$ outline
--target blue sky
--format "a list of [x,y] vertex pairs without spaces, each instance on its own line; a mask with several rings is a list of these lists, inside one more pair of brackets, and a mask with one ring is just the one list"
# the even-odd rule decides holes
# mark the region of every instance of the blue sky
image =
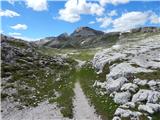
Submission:
[[37,39],[49,36],[56,36],[62,33],[66,32],[70,34],[78,27],[83,26],[88,26],[95,29],[104,31],[108,32],[113,31],[126,31],[132,28],[142,26],[156,26],[160,27],[160,1],[152,1],[148,2],[144,1],[134,1],[124,0],[120,2],[122,0],[116,0],[113,2],[110,0],[90,1],[80,0],[81,2],[74,3],[78,0],[58,1],[53,1],[39,0],[39,3],[33,2],[34,0],[16,1],[12,0],[6,1],[1,1],[1,9],[0,13],[1,19],[1,32],[7,35],[18,37],[29,40]]

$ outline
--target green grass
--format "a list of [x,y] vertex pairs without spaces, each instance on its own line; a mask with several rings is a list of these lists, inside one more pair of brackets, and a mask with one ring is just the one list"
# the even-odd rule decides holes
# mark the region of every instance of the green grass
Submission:
[[136,68],[140,67],[140,66],[134,63],[130,65],[134,67]]
[[145,72],[136,73],[135,75],[136,77],[142,79],[143,80],[147,79],[145,80],[155,80],[160,79],[160,70],[156,70],[152,72],[143,73]]
[[75,74],[76,76],[76,71],[74,68],[70,73],[60,78],[62,78],[61,80],[56,82],[55,85],[57,86],[53,87],[57,90],[56,91],[61,95],[55,99],[56,98],[50,99],[49,103],[50,101],[50,103],[55,102],[57,102],[60,108],[61,108],[61,112],[65,118],[66,117],[73,118],[73,101],[72,101],[74,96],[73,87],[74,89],[74,84],[76,80],[75,77],[76,79]]
[[107,42],[108,43],[104,43],[106,46],[111,47],[111,46],[116,44],[116,43],[119,39],[119,35],[118,34],[116,35],[104,35],[100,40]]
[[78,54],[76,54],[68,55],[73,59],[77,59],[85,61],[87,61],[91,60],[94,56],[95,55],[86,51],[80,51],[82,52],[78,52]]
[[94,82],[96,81],[98,77],[97,74],[96,75],[94,68],[93,70],[90,66],[86,66],[84,67],[77,73],[78,77],[77,77],[80,82],[82,88],[87,97],[90,99],[91,105],[92,103],[95,107],[96,111],[100,116],[101,114],[102,119],[106,120],[107,119],[112,119],[113,115],[115,111],[118,106],[119,105],[115,104],[113,100],[107,95],[101,95],[96,92],[99,91],[97,88],[93,87]]
[[157,112],[152,115],[152,120],[159,120],[160,116],[160,112]]
[[52,48],[42,47],[38,49],[40,52],[46,55],[53,56],[61,54],[66,54],[72,59],[77,59],[85,61],[87,61],[91,60],[94,56],[94,54],[99,50],[95,48],[91,49],[78,49],[68,48],[60,49]]
[[8,41],[10,45],[17,47],[23,48],[27,48],[29,46],[25,45],[27,44],[22,41],[18,41],[10,40]]
[[[42,55],[38,57],[38,59],[32,61],[32,65],[28,64],[28,62],[31,62],[30,59],[27,59],[27,56],[18,58],[18,60],[16,60],[16,64],[6,64],[2,63],[2,76],[7,78],[7,74],[9,71],[12,76],[12,77],[6,84],[2,84],[5,89],[12,88],[14,87],[17,91],[17,93],[10,96],[7,96],[9,95],[3,93],[2,96],[3,100],[7,97],[13,97],[15,101],[19,101],[22,105],[26,106],[30,106],[34,107],[38,105],[38,103],[42,102],[48,99],[50,103],[56,102],[60,107],[62,113],[64,117],[67,117],[72,118],[73,116],[73,112],[72,107],[73,109],[72,99],[74,95],[73,88],[75,81],[74,77],[75,69],[74,67],[77,63],[73,60],[69,58],[64,61],[70,65],[67,65],[61,64],[54,62],[48,62],[45,66],[40,64],[39,61],[40,58],[44,57],[43,60],[47,59],[48,56],[47,56]],[[56,96],[55,92],[59,92],[59,96]],[[58,82],[57,78],[59,78]]]

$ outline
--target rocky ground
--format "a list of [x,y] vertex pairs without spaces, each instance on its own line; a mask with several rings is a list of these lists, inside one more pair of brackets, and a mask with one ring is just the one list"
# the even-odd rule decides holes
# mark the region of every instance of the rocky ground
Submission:
[[109,94],[113,98],[114,102],[120,106],[115,111],[113,120],[120,120],[124,118],[136,119],[151,119],[158,120],[160,111],[160,35],[154,35],[156,36],[149,37],[139,40],[132,38],[132,42],[128,41],[127,43],[123,43],[123,39],[118,43],[111,48],[103,50],[97,53],[96,54],[93,60],[93,66],[97,69],[98,75],[105,71],[107,67],[108,72],[106,75],[106,79],[104,82],[96,81],[94,87],[98,86],[104,89],[103,94]]

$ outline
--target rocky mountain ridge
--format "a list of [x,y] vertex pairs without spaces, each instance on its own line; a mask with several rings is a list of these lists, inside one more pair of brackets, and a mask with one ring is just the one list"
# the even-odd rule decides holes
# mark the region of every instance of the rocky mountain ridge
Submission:
[[[92,29],[93,28],[85,27],[78,27],[74,32],[69,35],[65,33],[60,35],[56,37],[48,37],[40,40],[34,43],[39,44],[39,45],[44,46],[56,48],[91,48],[103,46],[108,46],[108,44],[112,42],[117,41],[119,40],[119,36],[127,34],[144,33],[155,33],[160,32],[160,28],[152,27],[147,27],[131,29],[130,32],[122,32],[124,33],[118,32],[104,33],[104,32]],[[109,41],[110,40],[112,41]]]

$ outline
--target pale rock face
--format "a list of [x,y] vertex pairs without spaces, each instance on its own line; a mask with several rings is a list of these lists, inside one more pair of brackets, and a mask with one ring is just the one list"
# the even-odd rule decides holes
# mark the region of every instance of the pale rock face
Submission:
[[150,86],[154,86],[158,83],[156,81],[152,80],[148,82],[148,85]]
[[98,87],[105,88],[106,84],[106,82],[102,82],[96,81],[95,82],[93,85],[93,87]]
[[104,50],[99,52],[95,54],[93,61],[92,60],[93,65],[99,72],[100,74],[102,72],[103,68],[104,67],[106,63],[111,63],[109,62],[115,61],[119,59],[127,57],[126,56],[126,54],[119,53],[115,52],[109,53],[113,50],[111,49],[106,49]]
[[107,83],[106,84],[106,90],[109,92],[118,91],[125,82],[127,82],[127,79],[123,77],[121,77],[115,80],[113,79],[108,79]]
[[117,108],[117,110],[116,110],[114,115],[117,116],[124,117],[128,117],[132,116],[137,117],[143,114],[139,112],[134,112],[130,110],[127,109]]
[[118,45],[114,45],[113,44],[112,49],[117,50],[118,50],[123,46],[116,44]]
[[122,105],[119,106],[122,108],[135,108],[135,103],[133,102],[128,102]]
[[[146,72],[144,73],[152,72],[155,70],[160,68],[160,56],[159,52],[160,48],[160,35],[156,35],[149,37],[145,38],[144,36],[140,39],[139,40],[139,36],[137,36],[130,38],[125,39],[125,38],[120,39],[116,44],[110,48],[106,49],[104,49],[95,54],[94,58],[92,62],[94,67],[100,72],[102,72],[103,68],[107,63],[109,66],[110,73],[106,75],[106,81],[102,83],[98,83],[96,84],[106,88],[107,92],[112,97],[114,101],[115,102],[119,104],[119,108],[115,111],[114,118],[111,120],[120,120],[125,117],[130,119],[133,120],[140,120],[139,116],[143,114],[139,112],[138,111],[142,111],[144,116],[145,115],[149,120],[153,119],[146,114],[143,113],[149,112],[147,113],[152,114],[155,112],[159,112],[160,98],[160,80],[146,80],[142,80],[138,78],[135,78],[135,73]],[[136,111],[129,110],[136,107],[136,105],[139,105],[138,109],[137,113]],[[146,87],[143,90],[142,87]],[[121,60],[119,61],[116,60]],[[135,93],[133,94],[130,93]]]
[[131,62],[132,62],[142,67],[147,68],[151,67],[152,68],[156,69],[160,68],[160,66],[159,62],[158,62],[160,57],[156,57],[159,56],[160,56],[159,51],[159,49],[155,49],[155,50],[146,51],[145,54],[141,54],[137,55],[132,59],[131,58]]
[[145,72],[152,72],[152,70],[148,70],[144,68],[137,68],[133,67],[128,63],[121,63],[115,66],[110,69],[110,73],[108,75],[108,79],[109,77],[116,78],[123,76],[125,77],[128,73],[132,73]]
[[134,83],[138,85],[145,86],[143,85],[147,85],[147,80],[142,80],[138,78],[136,79],[134,79],[133,82]]
[[124,104],[128,102],[131,96],[131,93],[128,91],[124,92],[121,92],[117,93],[119,92],[115,93],[114,99],[114,102],[118,104]]
[[139,105],[138,110],[144,111],[149,113],[152,114],[156,112],[159,112],[160,110],[160,104],[156,104],[148,103],[145,105]]
[[126,83],[121,87],[121,91],[125,91],[128,90],[132,92],[136,92],[136,89],[139,87],[135,84],[131,83]]
[[155,91],[151,90],[148,90],[143,89],[139,90],[134,96],[133,94],[132,101],[133,102],[138,102],[147,101],[149,103],[155,103],[159,100],[157,99],[160,99],[160,92]]
[[147,83],[153,91],[154,90],[160,91],[159,87],[160,89],[160,80],[152,80]]
[[116,116],[111,120],[121,120],[121,118],[117,116]]

